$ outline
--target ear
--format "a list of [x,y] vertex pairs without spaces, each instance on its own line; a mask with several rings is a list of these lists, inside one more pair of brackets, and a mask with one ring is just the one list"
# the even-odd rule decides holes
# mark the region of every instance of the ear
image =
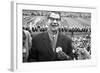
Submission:
[[61,22],[59,22],[59,29],[61,26]]

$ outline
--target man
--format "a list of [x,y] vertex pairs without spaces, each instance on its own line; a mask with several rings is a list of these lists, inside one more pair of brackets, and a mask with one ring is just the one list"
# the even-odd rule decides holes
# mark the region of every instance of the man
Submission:
[[[71,60],[72,58],[72,52],[71,39],[70,39],[66,36],[65,36],[58,32],[58,28],[60,27],[60,23],[61,19],[60,13],[56,12],[53,12],[47,17],[48,21],[48,28],[47,32],[42,33],[36,36],[32,41],[32,47],[29,52],[28,62],[29,60],[29,62],[40,61],[51,61],[66,60]],[[60,51],[59,49],[60,47]]]
[[31,47],[31,43],[32,45],[31,40],[31,36],[29,32],[27,30],[23,29],[23,51],[22,49],[23,53],[23,62],[27,62],[27,59],[29,54],[29,50]]

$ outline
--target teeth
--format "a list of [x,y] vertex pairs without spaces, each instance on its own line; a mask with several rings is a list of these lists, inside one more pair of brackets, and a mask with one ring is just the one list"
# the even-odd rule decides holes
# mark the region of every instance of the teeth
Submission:
[[53,26],[58,26],[58,24],[50,24]]

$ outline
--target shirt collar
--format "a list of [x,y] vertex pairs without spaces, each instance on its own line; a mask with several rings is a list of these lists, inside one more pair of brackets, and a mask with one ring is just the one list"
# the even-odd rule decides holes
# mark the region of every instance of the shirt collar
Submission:
[[57,34],[53,34],[49,32],[48,33],[50,40],[52,40],[52,38],[54,35],[56,40],[58,37],[58,31]]

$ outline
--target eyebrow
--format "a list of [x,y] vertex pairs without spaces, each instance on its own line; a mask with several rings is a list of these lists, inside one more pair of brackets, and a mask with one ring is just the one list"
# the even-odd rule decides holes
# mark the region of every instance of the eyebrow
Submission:
[[48,17],[48,20],[50,18],[54,19],[58,19],[61,20],[61,16],[60,18]]

